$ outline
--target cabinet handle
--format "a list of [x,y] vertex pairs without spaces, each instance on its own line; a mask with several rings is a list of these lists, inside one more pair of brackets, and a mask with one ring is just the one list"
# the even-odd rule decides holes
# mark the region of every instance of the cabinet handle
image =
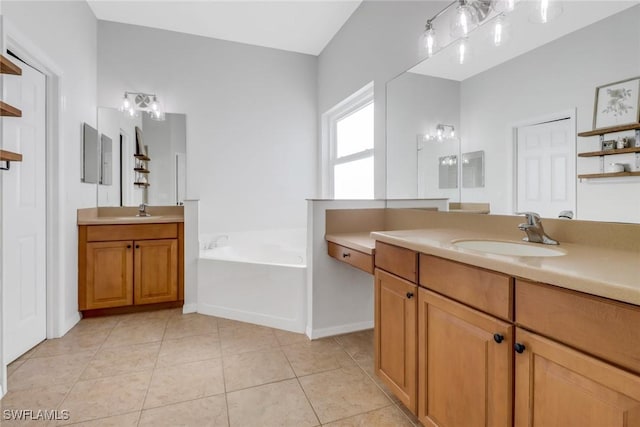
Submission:
[[524,344],[519,343],[515,343],[514,346],[514,350],[518,353],[523,353],[525,349],[526,348]]
[[498,333],[495,333],[493,336],[494,339],[496,343],[500,344],[504,340],[504,336]]
[[410,299],[415,295],[411,292],[407,292],[406,296],[409,300]]
[[140,246],[139,245],[135,245],[135,247],[137,250]]
[[127,247],[129,250],[132,246],[131,245],[127,245]]
[[350,257],[352,255],[349,253],[343,253],[342,256],[344,258]]

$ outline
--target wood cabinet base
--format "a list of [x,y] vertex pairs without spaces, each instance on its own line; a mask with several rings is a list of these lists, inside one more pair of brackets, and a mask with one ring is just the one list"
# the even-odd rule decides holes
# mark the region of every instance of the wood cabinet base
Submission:
[[116,307],[110,308],[87,310],[82,311],[83,318],[87,318],[112,315],[127,314],[148,311],[152,311],[183,307],[184,303],[183,301],[171,301],[173,302],[168,302],[152,304],[131,306]]

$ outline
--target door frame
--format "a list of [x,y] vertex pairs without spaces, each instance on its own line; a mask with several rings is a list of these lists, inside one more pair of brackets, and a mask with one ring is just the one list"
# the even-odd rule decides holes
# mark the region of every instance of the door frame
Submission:
[[[2,37],[4,41],[3,54],[9,49],[26,62],[44,74],[46,79],[46,109],[45,150],[46,160],[45,169],[46,185],[45,189],[46,219],[46,280],[46,338],[58,337],[64,324],[63,314],[59,302],[64,300],[64,288],[60,265],[62,249],[59,226],[61,205],[59,199],[61,177],[63,172],[60,166],[60,142],[62,138],[62,123],[65,100],[63,96],[63,70],[46,53],[37,46],[6,18],[2,16]],[[4,357],[5,322],[2,318],[2,330],[0,334],[2,341],[0,356],[0,365],[2,381],[0,389],[0,398],[7,389],[6,364]],[[0,282],[0,293],[4,296],[4,285]]]
[[[572,145],[574,154],[573,159],[575,171],[577,168],[577,125],[576,121],[577,113],[577,108],[573,108],[567,110],[559,111],[514,122],[508,126],[508,141],[511,141],[509,148],[511,151],[511,184],[512,188],[508,192],[511,196],[511,205],[512,213],[515,213],[517,208],[517,180],[518,176],[517,163],[517,146],[518,140],[517,138],[518,128],[556,121],[568,118],[570,128],[572,131]],[[574,176],[574,218],[577,218],[578,214],[577,185],[577,178]]]

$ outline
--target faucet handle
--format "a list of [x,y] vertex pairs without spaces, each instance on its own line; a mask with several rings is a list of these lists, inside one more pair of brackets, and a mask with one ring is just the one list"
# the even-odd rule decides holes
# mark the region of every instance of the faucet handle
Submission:
[[527,223],[530,225],[534,225],[539,222],[540,222],[541,218],[539,214],[535,212],[527,211],[523,212],[516,212],[516,215],[525,215],[527,219]]

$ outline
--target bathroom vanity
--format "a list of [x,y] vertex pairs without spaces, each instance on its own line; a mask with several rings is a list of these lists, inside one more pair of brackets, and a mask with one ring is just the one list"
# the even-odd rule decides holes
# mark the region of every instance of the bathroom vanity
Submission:
[[[329,245],[341,244],[343,253],[370,246],[374,264],[374,301],[375,373],[425,427],[494,426],[538,427],[557,426],[640,426],[640,276],[640,225],[543,219],[546,231],[561,243],[557,246],[521,242],[524,235],[517,227],[525,217],[427,212],[411,209],[385,209],[377,225],[392,231],[371,232],[367,242],[364,231],[350,232],[346,230],[326,236]],[[333,211],[327,218],[327,228],[335,229],[333,222],[355,223],[352,218],[374,214],[362,212]]]
[[570,426],[623,426],[640,425],[640,331],[640,255],[638,251],[591,247],[568,243],[561,246],[564,254],[550,257],[497,255],[456,248],[455,242],[461,239],[493,237],[485,234],[452,229],[372,233],[376,241],[375,280],[375,370],[379,377],[425,426]]
[[84,316],[182,306],[184,299],[184,223],[181,207],[153,207],[151,217],[136,217],[137,208],[99,208],[78,210],[78,297],[79,309]]

